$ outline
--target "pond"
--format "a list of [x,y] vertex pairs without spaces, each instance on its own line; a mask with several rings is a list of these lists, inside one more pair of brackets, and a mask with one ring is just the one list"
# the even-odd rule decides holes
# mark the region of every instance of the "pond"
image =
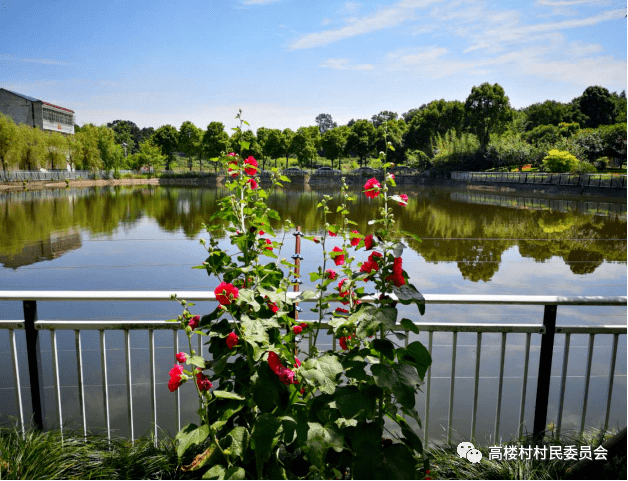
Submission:
[[[480,294],[626,296],[626,201],[619,199],[507,195],[478,191],[437,188],[397,188],[409,196],[408,207],[392,206],[400,228],[418,235],[422,240],[405,239],[404,266],[415,286],[424,294]],[[192,269],[207,257],[198,239],[208,237],[202,226],[218,208],[215,200],[228,194],[225,189],[139,186],[0,193],[0,290],[213,290],[217,283],[202,270]],[[94,303],[38,302],[38,318],[50,320],[131,319],[164,320],[178,316],[181,307],[176,302]],[[408,306],[401,314],[425,322],[542,323],[543,307],[428,305],[424,317]],[[315,206],[325,193],[333,196],[337,205],[338,190],[288,187],[270,194],[269,205],[308,234],[322,234],[322,218]],[[484,334],[482,343],[477,433],[478,442],[490,442],[494,426],[499,367],[500,334]],[[451,333],[434,334],[430,419],[430,439],[437,440],[446,434],[452,347]],[[476,343],[474,334],[458,334],[454,414],[455,439],[469,437]],[[510,334],[507,342],[500,434],[505,442],[517,433],[525,335]],[[116,434],[128,436],[122,331],[108,332],[108,364],[111,422]],[[562,430],[577,429],[580,423],[588,336],[572,335]],[[148,351],[148,332],[131,333],[136,436],[150,431]],[[98,331],[82,332],[88,425],[95,432],[104,425]],[[604,421],[612,336],[596,336],[586,426],[599,427]],[[73,331],[59,331],[58,340],[64,419],[76,428],[80,419]],[[158,426],[175,435],[174,396],[167,390],[168,372],[173,364],[171,332],[155,333],[158,392]],[[626,307],[562,307],[558,309],[557,325],[626,325]],[[623,427],[626,423],[626,335],[620,337],[611,408],[610,427]],[[45,426],[57,425],[48,334],[41,336],[45,394]],[[6,424],[16,413],[11,369],[0,371],[0,423]],[[381,204],[357,193],[350,215],[360,233],[371,233],[367,224]],[[526,401],[526,430],[532,427],[540,336],[533,336]],[[548,419],[556,418],[564,336],[556,336]],[[302,246],[303,290],[314,287],[307,274],[321,265],[322,248],[304,239]],[[26,417],[31,414],[24,335],[17,334]],[[195,420],[196,394],[185,385],[181,396],[182,425]],[[1,302],[0,319],[23,319],[22,302]],[[281,258],[294,255],[295,237],[276,226],[277,241],[285,240]],[[9,367],[11,360],[7,331],[0,331],[0,363]],[[204,314],[213,309],[212,303],[198,303],[191,312]],[[331,338],[319,336],[319,349],[331,349]],[[419,392],[417,407],[422,418],[426,394]],[[315,319],[305,304],[300,319]],[[427,333],[416,337],[427,346]],[[358,251],[355,258],[365,260],[364,251]],[[179,346],[188,345],[181,334]],[[330,248],[340,242],[332,238]]]

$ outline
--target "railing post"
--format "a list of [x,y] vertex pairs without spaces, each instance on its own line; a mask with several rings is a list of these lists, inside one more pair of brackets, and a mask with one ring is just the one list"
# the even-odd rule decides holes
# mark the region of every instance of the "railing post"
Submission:
[[36,428],[43,431],[44,392],[41,357],[41,352],[38,332],[35,328],[35,323],[37,320],[37,308],[36,301],[24,300],[23,305],[28,365],[33,415],[33,421]]
[[537,385],[534,422],[533,434],[535,438],[542,436],[546,429],[547,412],[549,396],[550,381],[554,342],[557,310],[557,305],[545,305],[543,323],[546,331],[542,334]]

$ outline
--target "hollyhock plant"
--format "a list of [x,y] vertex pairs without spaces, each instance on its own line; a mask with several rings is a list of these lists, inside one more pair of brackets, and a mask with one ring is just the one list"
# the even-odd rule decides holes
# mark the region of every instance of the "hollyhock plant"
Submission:
[[399,205],[404,206],[406,206],[408,203],[408,196],[405,194],[400,194],[400,196],[398,196],[402,198],[402,201],[399,202]]
[[258,165],[256,159],[251,156],[248,157],[248,158],[244,160],[244,165],[245,163],[244,169],[247,175],[253,176],[257,173],[257,169]]
[[371,178],[364,184],[365,195],[370,198],[375,198],[380,194],[381,186],[380,182],[375,178]]
[[[343,265],[345,262],[345,255],[343,254],[338,254],[334,256],[334,261],[336,265],[336,266]],[[341,253],[344,251],[339,247],[334,247],[333,252],[337,252]]]
[[226,342],[227,346],[229,349],[233,349],[238,343],[239,339],[238,335],[234,332],[231,332],[226,338]]
[[271,250],[272,252],[273,248],[272,245],[272,241],[266,237],[265,242],[267,244],[265,248],[267,250]]
[[350,335],[348,336],[344,336],[340,337],[338,341],[340,346],[343,350],[348,350],[347,341],[348,340],[349,340],[353,337]]
[[300,325],[295,325],[297,326],[293,326],[292,331],[293,329],[294,334],[297,335],[301,333],[303,329]]
[[238,289],[230,283],[221,282],[215,290],[216,300],[222,305],[227,306],[231,304],[234,300],[238,298]]
[[370,250],[373,248],[374,244],[374,242],[373,235],[367,235],[364,239],[365,246],[365,250]]
[[189,321],[188,326],[189,326],[191,330],[196,330],[194,329],[198,328],[200,321],[200,316],[198,315],[196,315]]
[[183,363],[187,361],[187,354],[183,352],[180,352],[175,355],[176,359],[179,363]]
[[249,178],[248,180],[247,178],[247,183],[252,191],[258,188],[258,184],[255,179],[251,178]]
[[332,269],[327,269],[325,272],[325,277],[330,279],[333,280],[337,277],[337,273]]
[[328,233],[330,237],[337,237],[337,234],[330,230],[329,229]]
[[[361,237],[352,237],[350,242],[353,247],[357,246],[360,242],[361,241]],[[355,230],[350,231],[354,234],[358,234],[360,233],[356,230]]]

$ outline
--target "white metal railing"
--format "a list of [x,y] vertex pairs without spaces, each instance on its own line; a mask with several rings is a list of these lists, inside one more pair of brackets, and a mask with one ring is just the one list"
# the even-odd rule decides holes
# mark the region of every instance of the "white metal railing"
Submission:
[[486,182],[557,185],[566,186],[592,187],[625,189],[627,185],[627,175],[595,174],[550,173],[534,172],[451,172],[451,179],[454,180],[472,182]]
[[[627,326],[555,326],[557,305],[598,306],[626,306],[627,296],[536,296],[424,294],[425,304],[538,305],[545,305],[543,324],[429,323],[415,322],[419,330],[428,332],[428,350],[432,355],[433,332],[451,332],[453,336],[448,417],[447,442],[451,441],[453,416],[457,339],[458,333],[476,333],[476,351],[473,402],[470,439],[475,439],[482,333],[501,333],[499,382],[494,431],[495,439],[499,439],[506,341],[509,333],[526,333],[525,357],[519,414],[519,435],[523,426],[531,339],[532,334],[540,334],[542,338],[535,410],[535,433],[545,430],[554,334],[559,333],[565,335],[559,404],[556,429],[560,433],[571,334],[589,334],[581,423],[583,431],[586,414],[595,335],[614,335],[608,380],[605,429],[608,425],[619,335],[627,333]],[[25,330],[34,418],[34,423],[43,428],[40,398],[43,394],[43,380],[41,376],[41,358],[37,341],[38,330],[50,330],[52,361],[57,416],[62,427],[63,420],[56,336],[57,330],[74,330],[75,337],[79,400],[83,432],[87,434],[87,418],[85,406],[81,330],[98,330],[100,334],[100,346],[103,400],[107,437],[111,436],[106,355],[106,330],[123,330],[126,368],[127,413],[131,439],[134,440],[130,334],[130,330],[149,330],[149,352],[151,408],[155,442],[157,433],[154,330],[172,329],[174,353],[178,352],[178,323],[145,320],[93,321],[37,320],[36,301],[171,301],[173,291],[0,291],[0,301],[24,301],[24,320],[0,321],[0,329],[9,329],[16,403],[20,426],[24,432],[24,419],[19,367],[15,339],[15,330]],[[214,292],[178,291],[177,296],[188,301],[216,301]],[[426,389],[424,443],[428,444],[429,434],[431,367],[426,374]],[[177,430],[181,428],[181,418],[179,392],[175,391]],[[198,336],[198,350],[202,353],[201,336]],[[287,294],[296,299],[298,292]],[[366,297],[364,301],[373,301],[375,297]],[[314,302],[315,297],[304,302]]]

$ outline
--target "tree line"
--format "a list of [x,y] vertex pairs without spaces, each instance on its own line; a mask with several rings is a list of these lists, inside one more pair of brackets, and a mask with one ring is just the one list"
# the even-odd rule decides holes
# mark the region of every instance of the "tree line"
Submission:
[[296,130],[259,127],[256,132],[247,130],[229,135],[221,122],[210,122],[205,130],[186,120],[178,129],[170,124],[154,129],[150,127],[141,129],[130,120],[116,120],[104,126],[75,125],[75,136],[47,133],[22,125],[17,126],[8,118],[0,115],[0,161],[4,170],[14,167],[31,171],[40,167],[64,168],[65,157],[74,168],[89,170],[135,169],[149,165],[157,169],[178,167],[203,170],[223,152],[239,149],[241,139],[250,145],[240,154],[246,156],[253,155],[265,169],[267,164],[277,166],[298,165],[303,168],[325,165],[344,169],[367,165],[379,167],[373,157],[390,145],[389,160],[412,168],[442,170],[480,170],[519,167],[530,164],[539,166],[550,150],[569,152],[579,160],[578,167],[581,171],[593,171],[604,166],[611,159],[623,159],[626,155],[626,91],[617,94],[599,86],[588,87],[580,96],[567,103],[549,100],[516,110],[512,108],[503,88],[498,84],[484,83],[473,87],[466,101],[436,100],[401,114],[384,110],[368,119],[358,119],[339,126],[327,112],[318,115],[313,126],[301,127]]

